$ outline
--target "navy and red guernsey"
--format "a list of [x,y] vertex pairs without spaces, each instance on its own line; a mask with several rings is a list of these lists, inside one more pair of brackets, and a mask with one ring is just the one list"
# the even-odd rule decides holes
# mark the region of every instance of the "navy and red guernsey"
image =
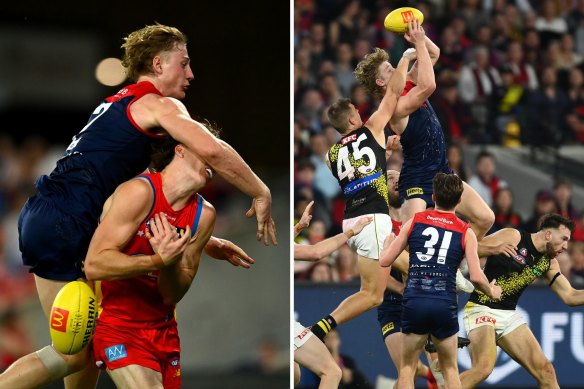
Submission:
[[[155,328],[167,325],[174,322],[174,315],[175,305],[168,305],[164,304],[157,285],[159,270],[146,275],[117,280],[102,280],[96,289],[100,305],[99,322],[108,324],[114,327]],[[195,195],[182,209],[174,211],[168,203],[162,189],[162,181],[160,173],[137,176],[148,180],[152,186],[154,193],[154,202],[148,215],[142,223],[134,236],[123,249],[124,253],[130,255],[150,255],[155,254],[145,234],[148,222],[157,213],[165,213],[168,220],[179,232],[184,233],[187,225],[191,226],[192,235],[196,234],[204,200],[199,194]]]
[[150,133],[140,128],[133,119],[130,112],[130,107],[133,102],[147,94],[163,95],[149,82],[145,81],[122,88],[116,95],[106,98],[93,112],[84,128],[76,135],[53,171],[49,176],[44,175],[39,178],[35,185],[43,196],[51,197],[56,205],[79,221],[96,225],[105,200],[111,195],[117,186],[143,172],[150,164],[151,143],[164,135]]
[[454,213],[435,210],[430,210],[422,212],[415,213],[408,235],[410,258],[409,272],[403,299],[415,297],[447,299],[456,302],[456,288],[455,284],[456,272],[465,253],[465,236],[469,225],[457,217]]
[[[434,110],[427,99],[420,107],[409,115],[408,123],[400,138],[400,142],[402,146],[404,161],[400,172],[399,187],[400,199],[407,199],[414,195],[427,195],[429,199],[433,191],[432,186],[432,181],[436,173],[443,172],[448,174],[452,172],[448,164],[446,143],[442,129]],[[401,96],[405,95],[416,85],[408,80]]]

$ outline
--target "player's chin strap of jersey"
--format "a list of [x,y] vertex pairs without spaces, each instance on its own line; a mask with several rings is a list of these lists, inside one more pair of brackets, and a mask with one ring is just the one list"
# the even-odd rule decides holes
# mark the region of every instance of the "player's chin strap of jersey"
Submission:
[[68,365],[63,356],[56,351],[52,345],[51,346],[47,346],[40,350],[36,351],[36,354],[40,360],[46,367],[51,377],[63,377],[67,374],[68,370]]

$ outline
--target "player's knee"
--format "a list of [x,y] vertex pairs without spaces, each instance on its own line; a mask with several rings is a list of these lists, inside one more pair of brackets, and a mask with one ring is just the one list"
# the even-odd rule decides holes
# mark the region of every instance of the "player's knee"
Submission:
[[494,364],[493,363],[483,362],[484,363],[479,363],[475,366],[472,367],[476,376],[481,382],[486,380],[492,372],[494,368]]
[[294,385],[297,385],[300,381],[301,376],[301,372],[299,364],[296,362],[294,362]]
[[481,228],[482,229],[487,231],[491,228],[495,221],[495,216],[493,210],[489,208],[486,208],[479,216],[477,222],[477,223]]
[[372,308],[375,308],[381,305],[383,301],[383,295],[374,294],[376,295],[372,295],[370,299]]
[[338,364],[334,363],[331,360],[331,363],[327,364],[326,368],[324,369],[323,374],[324,375],[331,378],[331,379],[340,381],[342,376],[342,371]]
[[87,347],[78,353],[73,355],[65,355],[63,356],[68,366],[68,373],[71,374],[80,371],[85,368],[87,364],[91,362],[91,358],[89,350],[90,350],[90,347]]
[[537,375],[537,379],[540,384],[547,384],[552,382],[556,382],[555,370],[551,362],[547,359],[539,366],[537,366],[535,370]]

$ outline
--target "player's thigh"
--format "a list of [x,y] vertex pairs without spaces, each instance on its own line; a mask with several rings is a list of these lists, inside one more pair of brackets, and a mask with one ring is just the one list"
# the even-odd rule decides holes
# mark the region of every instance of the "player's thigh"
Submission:
[[137,365],[130,365],[112,370],[107,369],[108,373],[118,389],[130,389],[137,388],[162,389],[163,387],[162,374],[161,373],[149,368]]
[[427,339],[427,334],[421,334],[410,333],[406,334],[403,334],[402,340],[401,361],[400,365],[400,369],[408,365],[412,370],[413,373],[415,373],[420,354],[422,351]]
[[396,368],[399,368],[401,361],[402,350],[403,342],[403,333],[399,332],[395,332],[385,337],[385,344],[390,356],[390,357]]
[[391,268],[385,268],[380,266],[379,261],[363,257],[358,254],[358,266],[360,274],[361,284],[361,290],[369,292],[373,294],[383,294]]
[[418,212],[422,212],[426,210],[427,205],[426,201],[421,198],[412,198],[404,201],[400,209],[400,216],[401,220],[404,224],[410,219]]
[[474,188],[473,188],[465,182],[463,182],[464,189],[461,198],[461,203],[457,206],[456,211],[466,218],[471,222],[475,222],[482,220],[489,219],[493,213],[491,209]]
[[448,368],[457,368],[457,341],[458,337],[456,333],[453,335],[443,339],[439,339],[433,336],[432,335],[432,340],[436,347],[437,352],[441,367],[444,370]]
[[43,311],[48,319],[54,301],[56,296],[63,286],[69,282],[67,281],[60,281],[45,279],[38,276],[34,275],[37,291]]
[[487,368],[493,369],[496,361],[497,353],[497,345],[495,329],[492,325],[485,325],[472,329],[467,335],[471,342],[468,347],[473,367],[480,365]]
[[316,336],[312,336],[299,348],[294,351],[294,361],[298,362],[301,365],[309,369],[320,376],[329,368],[336,365],[335,361],[323,342],[319,340]]
[[499,339],[498,344],[507,354],[530,372],[535,375],[536,371],[547,363],[547,359],[541,347],[529,327],[525,323],[508,334]]

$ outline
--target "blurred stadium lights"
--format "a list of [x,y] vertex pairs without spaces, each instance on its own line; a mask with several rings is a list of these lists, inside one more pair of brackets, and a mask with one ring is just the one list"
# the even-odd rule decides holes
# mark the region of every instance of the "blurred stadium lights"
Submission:
[[126,77],[125,71],[120,59],[116,58],[104,58],[96,67],[95,72],[95,76],[98,82],[104,85],[109,86],[115,86],[120,84],[125,81]]

